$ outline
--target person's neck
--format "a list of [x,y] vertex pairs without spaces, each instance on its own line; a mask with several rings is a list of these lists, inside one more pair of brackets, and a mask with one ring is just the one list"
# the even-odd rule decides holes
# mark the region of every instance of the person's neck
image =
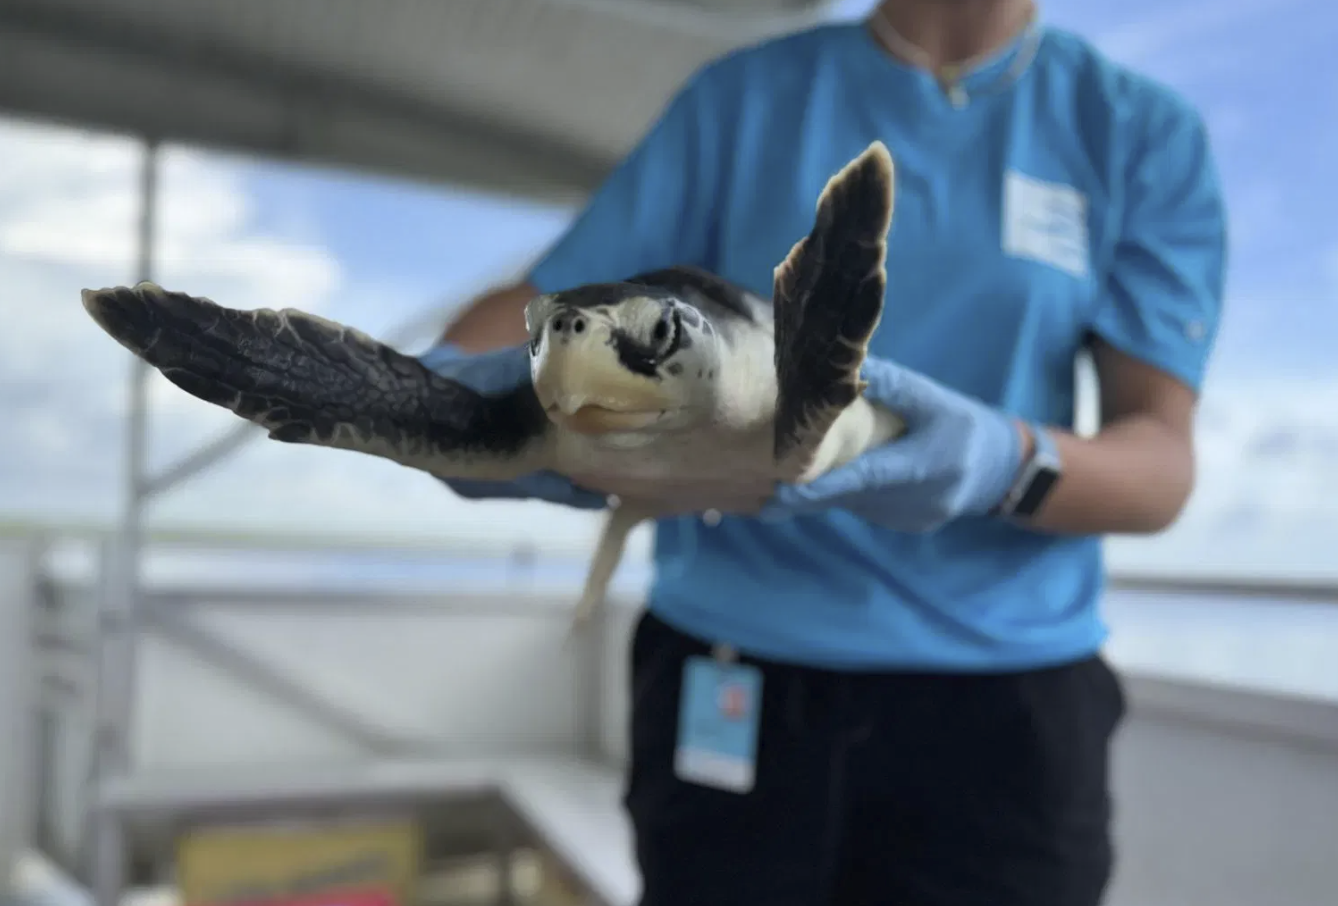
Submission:
[[877,41],[890,53],[908,64],[939,72],[948,67],[961,67],[976,59],[988,56],[1005,46],[1023,30],[1035,12],[1035,0],[884,0],[871,15],[870,28]]

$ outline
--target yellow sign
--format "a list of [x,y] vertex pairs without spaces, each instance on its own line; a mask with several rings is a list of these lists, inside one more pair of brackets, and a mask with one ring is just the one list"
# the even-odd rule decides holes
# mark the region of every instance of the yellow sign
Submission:
[[188,831],[177,841],[177,870],[181,901],[188,906],[214,906],[304,898],[326,891],[378,888],[391,890],[398,904],[411,904],[421,859],[421,833],[413,821],[375,821],[208,826]]

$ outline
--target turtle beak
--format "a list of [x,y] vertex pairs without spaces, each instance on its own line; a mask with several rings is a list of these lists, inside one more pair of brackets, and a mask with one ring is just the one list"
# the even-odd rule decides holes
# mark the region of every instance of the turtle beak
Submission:
[[556,423],[578,433],[592,435],[634,431],[649,427],[661,419],[665,413],[664,410],[650,411],[624,411],[611,409],[595,404],[586,404],[570,414],[549,413],[550,418]]
[[673,404],[653,379],[633,373],[619,363],[611,348],[602,341],[591,337],[588,342],[560,344],[546,342],[533,364],[533,382],[536,394],[551,421],[564,428],[583,434],[599,434],[639,430],[657,422]]

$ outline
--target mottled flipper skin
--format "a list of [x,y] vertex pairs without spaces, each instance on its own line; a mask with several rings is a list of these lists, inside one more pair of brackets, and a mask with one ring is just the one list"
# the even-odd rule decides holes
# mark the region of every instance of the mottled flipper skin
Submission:
[[793,481],[809,469],[824,438],[845,410],[858,400],[864,387],[859,375],[869,341],[881,318],[886,285],[885,254],[893,207],[894,175],[892,159],[883,144],[875,142],[829,180],[818,202],[815,223],[809,235],[799,241],[774,272],[774,323],[778,397],[775,427],[775,453],[781,478]]
[[160,371],[170,381],[195,397],[225,408],[265,429],[277,441],[332,447],[379,456],[445,477],[510,478],[541,467],[542,438],[549,425],[528,381],[507,395],[485,396],[429,370],[416,360],[351,328],[297,310],[238,310],[222,307],[210,300],[145,284],[83,292],[83,305],[96,322],[122,345]]

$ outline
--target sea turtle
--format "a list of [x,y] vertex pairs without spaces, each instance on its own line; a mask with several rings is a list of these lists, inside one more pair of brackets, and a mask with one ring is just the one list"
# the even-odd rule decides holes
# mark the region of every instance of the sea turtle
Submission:
[[669,267],[619,282],[583,285],[534,298],[525,309],[532,382],[489,396],[434,373],[415,359],[348,327],[297,310],[236,310],[149,283],[83,292],[83,304],[102,329],[185,391],[259,425],[277,441],[333,447],[378,456],[442,477],[506,479],[548,468],[610,497],[611,506],[574,620],[579,623],[601,601],[631,529],[645,519],[683,513],[755,513],[779,482],[807,481],[904,431],[902,419],[864,399],[859,371],[884,305],[886,241],[894,200],[894,165],[885,145],[876,141],[831,178],[818,198],[814,227],[775,269],[772,301],[694,267]]

